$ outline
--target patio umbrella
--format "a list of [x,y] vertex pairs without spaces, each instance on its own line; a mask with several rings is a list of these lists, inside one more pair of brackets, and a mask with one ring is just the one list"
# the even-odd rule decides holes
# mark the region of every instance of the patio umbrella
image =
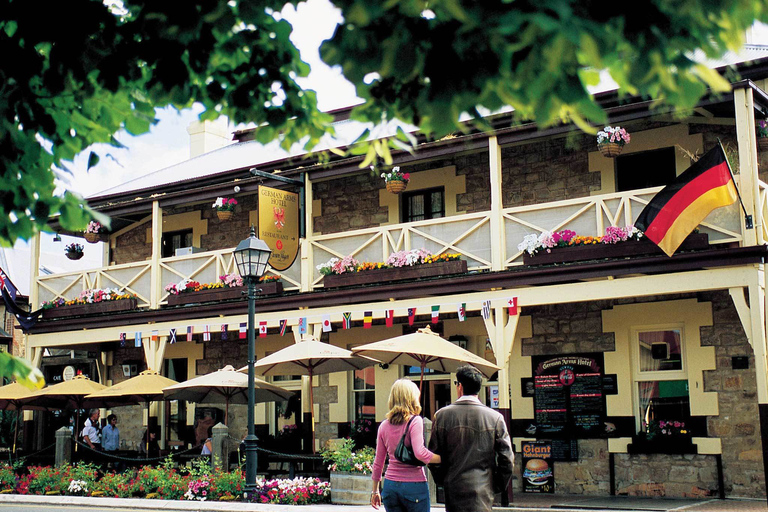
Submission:
[[[308,340],[290,345],[262,359],[254,364],[255,372],[264,375],[308,375],[310,379],[310,401],[312,440],[312,451],[315,452],[314,407],[312,377],[316,375],[361,369],[380,362],[366,357],[358,356],[345,349],[321,342],[315,339]],[[237,371],[247,373],[248,366]]]
[[420,391],[422,387],[425,369],[428,368],[445,372],[453,372],[460,366],[464,364],[471,364],[487,377],[500,370],[498,366],[444,339],[434,332],[428,326],[414,333],[400,336],[356,347],[351,350],[354,354],[375,358],[387,364],[396,364],[408,366],[419,366],[421,370]]
[[[1,387],[0,388],[0,409],[7,411],[20,411],[24,406],[20,399],[31,396],[34,392],[25,386],[15,382]],[[18,426],[20,415],[17,414],[14,431],[12,450],[14,454],[16,451],[16,442],[18,434]],[[26,409],[34,409],[45,410],[48,408],[28,405]]]
[[[110,407],[115,407],[133,404],[146,403],[147,417],[149,422],[149,412],[150,402],[163,399],[163,389],[178,383],[173,380],[162,376],[152,370],[145,370],[137,376],[87,396],[88,400]],[[149,435],[147,435],[147,459],[149,455]]]
[[86,397],[91,394],[106,389],[106,386],[91,380],[83,375],[76,375],[73,379],[44,388],[18,401],[25,407],[29,405],[53,409],[74,409],[76,414],[75,436],[82,428],[79,424],[79,410],[96,404],[91,403]]
[[[163,390],[164,400],[184,400],[197,403],[226,403],[225,424],[228,418],[229,403],[242,404],[248,404],[248,378],[246,374],[236,371],[233,366],[228,365],[223,368],[211,373],[194,378],[168,387]],[[256,402],[266,402],[287,400],[294,393],[257,378],[255,382],[256,394]]]

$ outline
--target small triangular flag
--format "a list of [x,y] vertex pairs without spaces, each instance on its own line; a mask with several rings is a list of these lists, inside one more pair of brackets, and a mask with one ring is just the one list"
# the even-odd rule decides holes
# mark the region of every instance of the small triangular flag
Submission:
[[126,345],[126,332],[125,334],[124,332],[119,334],[120,346],[121,347],[125,347]]
[[343,325],[344,329],[351,329],[352,325],[351,327],[352,322],[351,317],[352,313],[350,312],[344,312],[342,313],[343,319]]
[[330,315],[326,314],[322,316],[322,331],[325,332],[331,332],[332,330],[332,325],[330,317]]
[[187,328],[186,341],[189,342],[193,340],[194,328],[193,326],[187,326]]
[[259,337],[266,337],[267,335],[268,328],[267,327],[267,321],[260,321],[259,324]]
[[287,319],[282,319],[284,320],[280,320],[280,336],[284,336],[286,332],[287,326]]
[[416,308],[409,308],[408,311],[408,322],[411,327],[413,325],[415,320]]
[[457,316],[458,314],[458,319],[460,322],[464,322],[466,318],[466,305],[465,303],[461,303],[460,305],[459,303],[458,309]]
[[175,328],[171,328],[173,329],[170,329],[169,338],[169,344],[175,344],[177,341],[176,336],[176,332],[177,332]]
[[140,332],[136,332],[135,335],[135,347],[141,347],[142,345],[142,333]]
[[307,334],[308,328],[307,319],[306,317],[302,317],[300,318],[299,319],[299,333],[300,335],[305,334]]
[[211,339],[210,331],[210,327],[209,325],[205,325],[203,335],[203,341],[210,341]]
[[393,326],[394,318],[394,311],[392,310],[386,310],[385,315],[386,328],[387,327],[391,327]]
[[518,314],[518,297],[513,297],[509,299],[508,298],[507,304],[508,308],[508,312],[510,316],[514,316]]
[[368,329],[372,327],[372,312],[367,310],[364,314],[364,329]]
[[240,323],[239,330],[239,339],[246,339],[247,337],[247,324],[245,323]]
[[438,305],[431,307],[431,323],[436,324],[439,320],[439,316],[440,306]]
[[221,327],[221,340],[227,340],[228,338],[228,324],[222,324]]
[[483,319],[487,319],[486,320],[490,318],[491,302],[492,301],[487,300],[482,302],[482,315]]
[[159,339],[159,333],[157,330],[153,330],[151,333],[151,340],[155,342],[157,342]]

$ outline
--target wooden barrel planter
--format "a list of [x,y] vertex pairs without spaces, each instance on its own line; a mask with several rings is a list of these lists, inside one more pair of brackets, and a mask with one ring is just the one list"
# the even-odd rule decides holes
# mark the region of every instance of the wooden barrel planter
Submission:
[[331,491],[331,501],[333,504],[348,505],[369,505],[371,497],[371,475],[365,475],[360,473],[340,472],[331,471],[330,475]]
[[422,278],[467,273],[467,260],[454,260],[404,267],[373,270],[340,274],[327,275],[323,279],[324,286],[328,288],[368,284]]
[[[659,255],[666,254],[655,244],[645,237],[639,240],[631,240],[614,244],[602,244],[582,245],[554,248],[549,252],[544,251],[531,255],[526,252],[523,256],[524,265],[540,265],[545,264],[568,263],[580,261],[623,258],[642,255]],[[709,248],[708,235],[703,233],[693,233],[687,237],[677,251],[703,250]]]
[[[235,287],[217,288],[192,292],[187,292],[176,295],[169,295],[168,300],[168,306],[174,306],[198,303],[241,299],[244,300],[247,298],[247,286]],[[261,289],[259,296],[279,294],[283,292],[283,283],[279,281],[257,283],[257,289]]]
[[137,298],[125,299],[111,300],[94,303],[63,306],[44,310],[41,315],[43,319],[93,315],[98,314],[121,312],[133,310],[137,308]]

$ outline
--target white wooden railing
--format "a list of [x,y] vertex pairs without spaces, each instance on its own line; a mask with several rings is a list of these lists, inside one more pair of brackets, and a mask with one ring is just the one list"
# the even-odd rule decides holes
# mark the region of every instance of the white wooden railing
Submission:
[[[501,212],[505,243],[491,237],[491,211],[481,212],[416,222],[396,224],[345,232],[311,236],[303,241],[302,255],[284,272],[269,272],[281,276],[286,290],[301,289],[308,291],[322,286],[322,276],[315,267],[334,257],[342,258],[351,255],[360,261],[380,262],[396,251],[423,248],[437,254],[445,252],[458,253],[468,261],[469,270],[491,270],[494,251],[499,251],[505,268],[522,265],[522,253],[516,248],[527,234],[570,229],[580,235],[591,236],[603,235],[606,227],[631,225],[660,187],[620,193],[608,194],[533,205],[505,208]],[[40,301],[61,297],[71,299],[87,288],[116,288],[138,295],[140,307],[149,307],[152,286],[159,288],[160,305],[167,303],[166,285],[184,280],[195,280],[203,283],[216,282],[220,275],[236,272],[232,248],[161,259],[159,263],[159,283],[151,283],[151,262],[144,261],[70,273],[41,276],[37,278]],[[714,210],[699,227],[700,231],[708,234],[711,244],[742,243],[741,222],[738,203],[731,206]],[[768,220],[768,185],[760,182],[760,215]],[[768,223],[762,222],[765,238],[768,239]],[[304,268],[308,275],[302,276],[302,258]]]

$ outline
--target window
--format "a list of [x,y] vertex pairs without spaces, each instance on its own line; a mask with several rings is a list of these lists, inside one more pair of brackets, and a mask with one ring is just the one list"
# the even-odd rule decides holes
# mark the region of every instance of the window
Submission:
[[175,255],[175,250],[179,248],[191,247],[193,243],[193,229],[186,230],[163,233],[161,241],[162,248],[161,249],[161,257],[171,257]]
[[674,147],[628,154],[616,158],[616,183],[617,191],[620,192],[651,187],[668,185],[676,176],[676,168]]
[[436,218],[441,218],[445,216],[444,192],[444,187],[428,189],[405,193],[402,194],[402,200],[403,206],[401,210],[403,215],[402,222],[411,222]]
[[354,420],[367,419],[375,422],[375,367],[366,367],[368,368],[353,371],[353,393]]
[[637,420],[638,431],[646,430],[651,426],[657,425],[661,422],[675,422],[691,425],[691,417],[688,378],[684,362],[683,330],[680,326],[660,329],[635,331],[633,355],[635,359],[634,379],[636,388]]

